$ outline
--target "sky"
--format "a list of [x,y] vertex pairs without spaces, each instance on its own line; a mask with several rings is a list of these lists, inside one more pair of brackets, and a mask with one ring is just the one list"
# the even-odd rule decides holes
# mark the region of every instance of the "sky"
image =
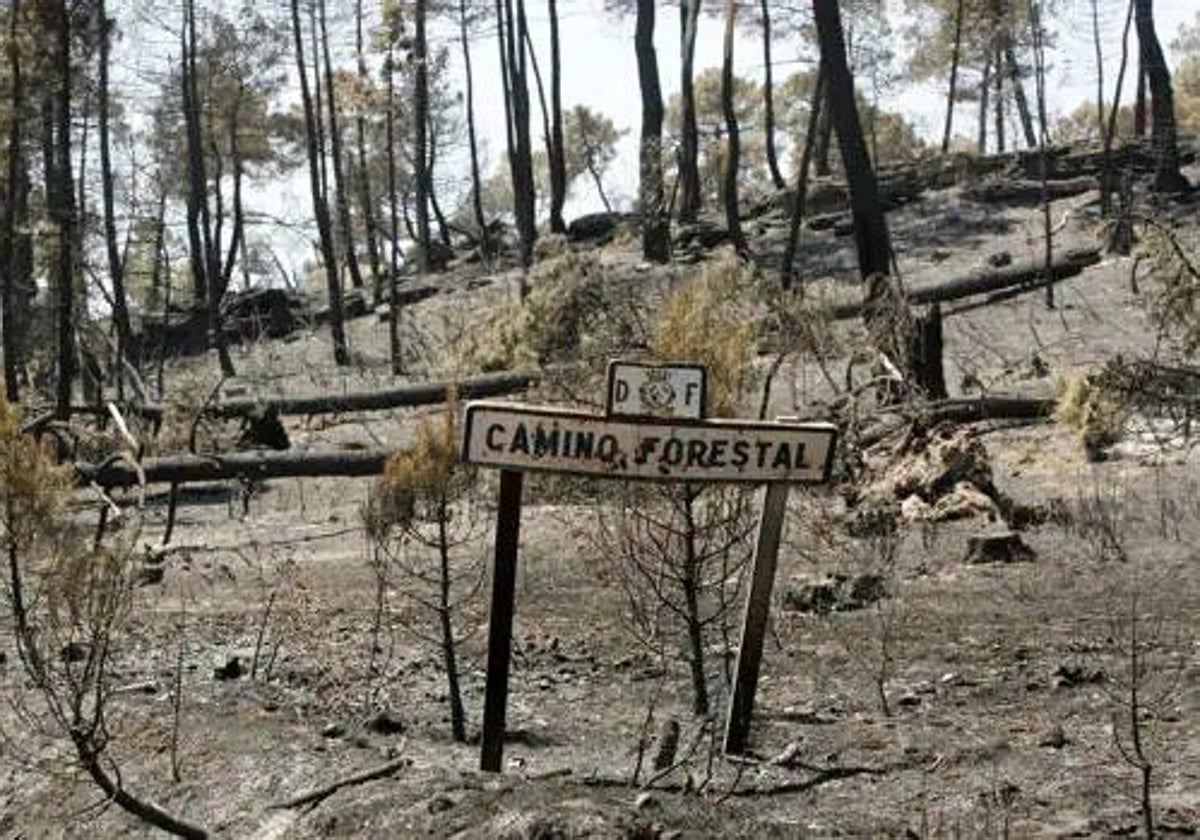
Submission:
[[[632,15],[620,17],[604,12],[604,0],[559,0],[564,109],[580,103],[608,116],[627,132],[605,181],[606,191],[619,207],[629,207],[637,191],[637,144],[641,105],[633,41],[635,21]],[[1094,96],[1096,64],[1090,26],[1090,0],[1057,0],[1061,15],[1049,23],[1058,41],[1049,54],[1049,107],[1051,120]],[[284,182],[260,183],[248,191],[250,206],[297,225],[299,229],[275,228],[268,235],[282,262],[297,269],[313,255],[312,217],[306,170],[303,166]],[[177,48],[174,21],[144,20],[122,24],[128,33],[115,53],[119,83],[132,84],[132,97],[150,96],[167,59]],[[505,151],[503,101],[494,31],[489,25],[472,43],[478,132],[484,149],[485,171],[502,163]],[[944,120],[945,81],[924,85],[898,84],[881,102],[882,107],[903,113],[926,139],[937,140]],[[679,89],[679,9],[660,1],[655,36],[664,101]],[[1126,0],[1099,0],[1108,97],[1115,81]],[[1157,29],[1170,63],[1174,60],[1169,45],[1184,25],[1200,15],[1200,0],[1155,0]],[[719,16],[702,15],[697,39],[696,72],[721,65],[723,22]],[[778,38],[772,47],[776,81],[812,64],[814,52],[794,38]],[[761,80],[763,69],[759,30],[753,25],[743,27],[735,45],[735,72]],[[546,0],[525,0],[531,35],[544,71],[549,66],[549,35]],[[456,22],[437,21],[431,27],[431,47],[448,46],[456,78],[463,78]],[[566,208],[567,218],[603,208],[588,178],[579,178]],[[468,162],[464,151],[439,161],[440,177],[467,183]],[[903,56],[909,49],[899,34],[903,27],[902,0],[887,0],[895,35],[895,51]],[[335,40],[348,67],[352,61],[353,31],[344,24]],[[976,109],[962,104],[956,110],[955,125],[966,134],[975,126]],[[532,129],[535,145],[541,147],[541,119],[531,75]],[[240,0],[210,0],[202,7],[232,10]],[[289,96],[298,101],[298,83],[289,57]],[[716,0],[704,0],[704,9],[717,10],[724,5]],[[441,196],[444,207],[452,204],[451,196]],[[788,11],[777,11],[777,26]],[[797,0],[776,4],[795,8]],[[377,9],[378,3],[366,2],[367,10]],[[1132,86],[1127,78],[1126,102]],[[782,161],[787,176],[787,154]]]
[[[629,129],[606,181],[611,193],[629,202],[637,194],[637,141],[641,104],[633,45],[634,17],[617,18],[604,12],[602,0],[560,0],[560,27],[563,46],[563,108],[580,102],[611,117],[619,128]],[[1072,26],[1055,20],[1052,25],[1058,34],[1060,48],[1048,56],[1051,79],[1047,85],[1051,120],[1095,96],[1095,58],[1090,26],[1090,4],[1085,0],[1060,0],[1060,6],[1072,15]],[[483,136],[489,137],[489,161],[499,161],[503,153],[503,104],[494,43],[486,42],[474,46],[475,68],[484,68],[476,82],[476,106]],[[883,107],[904,113],[927,139],[939,138],[944,120],[944,82],[939,85],[900,85],[880,102]],[[677,8],[660,3],[655,36],[664,101],[679,89],[679,14]],[[1106,54],[1107,96],[1111,96],[1119,59],[1125,4],[1122,0],[1100,0],[1102,41]],[[1171,62],[1169,45],[1185,22],[1193,21],[1200,12],[1200,0],[1156,0],[1155,11],[1158,33]],[[721,65],[723,19],[702,15],[697,39],[696,72]],[[815,54],[794,38],[776,40],[772,49],[775,81],[809,66]],[[735,47],[735,73],[761,80],[763,70],[761,43],[757,28],[746,27]],[[548,65],[549,45],[544,0],[527,0],[531,31],[543,66]],[[584,178],[574,188],[580,194],[567,206],[568,214],[600,209],[599,201]],[[955,124],[965,133],[972,131],[978,110],[962,104],[956,109]],[[900,30],[904,22],[899,3],[892,1],[893,29]],[[533,123],[535,142],[542,141],[535,93]],[[897,31],[896,52],[908,51]],[[721,8],[722,3],[706,0],[705,8]],[[1125,98],[1131,89],[1127,78]]]

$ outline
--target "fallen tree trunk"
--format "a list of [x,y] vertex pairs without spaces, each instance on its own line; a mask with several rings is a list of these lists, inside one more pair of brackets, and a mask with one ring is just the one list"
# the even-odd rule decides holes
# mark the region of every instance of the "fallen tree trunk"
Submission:
[[[256,415],[272,409],[279,415],[308,415],[380,410],[445,403],[448,390],[454,388],[457,399],[474,399],[502,396],[526,390],[539,380],[536,373],[500,372],[476,376],[456,382],[435,382],[406,385],[384,390],[296,397],[238,397],[217,401],[203,408],[205,417],[240,418]],[[130,406],[129,411],[155,422],[161,422],[165,410],[161,404]],[[78,406],[71,409],[73,415],[106,415],[104,406]],[[48,414],[26,424],[25,429],[31,432],[51,418]]]
[[[1044,281],[1046,271],[1044,262],[1037,260],[1029,260],[973,276],[955,279],[908,290],[906,297],[911,306],[945,302]],[[1080,274],[1086,268],[1099,262],[1102,254],[1098,248],[1067,251],[1051,268],[1054,282]],[[835,305],[831,313],[834,320],[847,320],[859,317],[863,307],[862,302],[852,301]]]
[[380,391],[300,397],[242,398],[223,400],[213,405],[210,410],[213,415],[223,417],[242,417],[267,408],[273,408],[281,415],[306,415],[378,410],[434,404],[445,402],[448,391],[453,388],[458,399],[472,399],[499,396],[525,390],[538,380],[535,374],[503,372],[475,377],[457,382],[438,382],[409,385]]
[[941,422],[972,423],[993,420],[1025,420],[1038,421],[1050,418],[1054,413],[1057,403],[1055,399],[1047,397],[1028,397],[1005,395],[987,395],[988,396],[952,398],[913,407],[901,417],[882,421],[864,430],[857,440],[859,446],[870,446],[909,426],[918,418],[928,428]]
[[[140,465],[146,484],[163,483],[177,484],[238,479],[252,480],[288,477],[359,477],[379,474],[388,460],[397,453],[393,450],[364,450],[286,451],[251,451],[204,455],[178,455],[145,459]],[[140,482],[138,469],[125,460],[112,459],[100,464],[75,462],[76,484],[87,485],[93,482],[103,488],[137,486]]]
[[1048,196],[1050,200],[1057,200],[1076,196],[1099,188],[1098,178],[1086,175],[1063,180],[1049,180],[1044,186],[1040,181],[1020,179],[1006,179],[986,182],[965,188],[962,193],[965,199],[976,202],[1034,206],[1040,204],[1044,196]]

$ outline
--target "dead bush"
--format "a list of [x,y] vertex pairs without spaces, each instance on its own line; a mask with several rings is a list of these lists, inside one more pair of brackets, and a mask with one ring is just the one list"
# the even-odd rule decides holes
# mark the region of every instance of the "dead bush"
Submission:
[[[446,676],[453,737],[461,743],[467,740],[466,719],[458,670],[458,648],[464,637],[460,625],[476,626],[460,617],[473,603],[483,582],[483,558],[471,555],[465,548],[477,535],[482,518],[471,508],[475,473],[459,460],[456,409],[452,398],[438,420],[421,420],[414,445],[389,461],[382,476],[376,482],[362,516],[372,550],[371,563],[376,582],[376,599],[370,651],[370,676],[372,687],[380,670],[377,657],[388,617],[399,619],[412,634],[440,651]],[[416,617],[389,608],[388,600],[393,588],[415,608]]]
[[134,523],[120,529],[121,541],[110,545],[90,541],[66,509],[72,486],[71,470],[56,466],[48,451],[21,433],[19,410],[0,399],[0,530],[7,568],[3,583],[6,631],[13,639],[23,678],[4,683],[8,704],[18,717],[19,727],[1,734],[17,754],[36,752],[22,748],[21,743],[49,740],[68,743],[75,763],[117,806],[160,829],[183,837],[205,837],[205,831],[181,820],[125,788],[108,752],[114,722],[112,664],[131,612],[136,568],[132,560],[139,530]]
[[1103,456],[1103,449],[1121,440],[1128,417],[1128,410],[1121,400],[1107,389],[1092,375],[1066,377],[1059,383],[1057,403],[1054,416],[1056,421],[1073,429],[1078,433],[1089,459],[1100,460]]
[[678,285],[668,299],[651,337],[650,348],[652,355],[660,360],[699,363],[708,369],[708,411],[711,416],[735,416],[742,401],[753,386],[753,365],[757,327],[756,318],[750,303],[753,299],[752,273],[731,252],[704,266],[699,276]]
[[596,254],[568,251],[535,264],[529,275],[530,291],[523,303],[507,305],[492,317],[465,351],[469,366],[486,371],[508,369],[530,365],[600,358],[637,340],[638,319],[626,288],[608,272]]

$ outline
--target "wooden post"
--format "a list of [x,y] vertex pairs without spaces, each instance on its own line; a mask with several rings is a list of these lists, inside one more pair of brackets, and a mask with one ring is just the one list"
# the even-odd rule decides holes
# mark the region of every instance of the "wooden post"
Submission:
[[505,469],[500,471],[500,481],[488,646],[485,703],[482,736],[481,770],[491,772],[501,772],[506,720],[506,710],[514,609],[515,580],[518,550],[523,472]]
[[742,755],[745,750],[756,690],[775,574],[789,485],[785,483],[775,482],[767,485],[757,541],[750,589],[744,617],[724,746],[725,752],[731,755]]

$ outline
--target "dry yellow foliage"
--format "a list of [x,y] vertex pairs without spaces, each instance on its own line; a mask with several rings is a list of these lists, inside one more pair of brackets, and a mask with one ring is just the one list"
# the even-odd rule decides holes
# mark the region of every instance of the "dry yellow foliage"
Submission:
[[382,474],[377,480],[365,518],[369,536],[381,537],[394,528],[406,529],[416,521],[437,518],[445,507],[460,497],[470,485],[472,477],[460,460],[456,418],[457,409],[452,390],[444,409],[436,419],[423,418],[417,426],[415,443],[389,460]]
[[1128,412],[1114,397],[1095,385],[1089,376],[1070,376],[1060,381],[1054,418],[1057,422],[1075,429],[1080,435],[1085,447],[1090,451],[1117,442],[1122,436]]
[[710,416],[734,416],[741,400],[752,384],[752,367],[755,351],[755,320],[745,304],[752,298],[749,271],[730,253],[705,266],[698,277],[682,282],[669,297],[651,338],[651,352],[660,360],[703,364],[708,370],[708,412]]

